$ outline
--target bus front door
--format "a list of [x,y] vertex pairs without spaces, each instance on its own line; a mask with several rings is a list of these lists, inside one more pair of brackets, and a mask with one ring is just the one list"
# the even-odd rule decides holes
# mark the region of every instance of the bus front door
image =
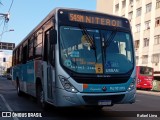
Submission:
[[54,93],[55,89],[54,91],[55,85],[55,68],[53,63],[54,61],[54,45],[50,44],[49,36],[49,32],[48,30],[45,34],[45,44],[44,48],[45,46],[45,51],[44,51],[46,55],[45,54],[45,59],[47,62],[47,97],[48,101],[53,102],[54,98],[53,95],[54,97]]

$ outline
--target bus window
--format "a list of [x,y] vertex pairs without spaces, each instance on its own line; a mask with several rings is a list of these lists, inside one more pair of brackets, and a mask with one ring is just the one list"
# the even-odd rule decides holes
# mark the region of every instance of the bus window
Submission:
[[30,39],[29,42],[29,59],[32,59],[33,57],[33,44],[34,46],[33,42],[34,44],[34,39]]
[[22,53],[23,55],[22,50],[22,46],[20,46],[19,51],[19,61],[21,64],[22,60]]
[[37,32],[37,35],[34,39],[34,50],[35,58],[43,56],[42,55],[42,35],[43,35],[41,30]]
[[28,55],[28,51],[27,53],[28,49],[27,51],[27,45],[23,47],[23,63],[24,65],[27,61]]
[[[96,73],[95,68],[95,64],[97,64],[97,63],[102,65],[102,56],[101,56],[98,54],[102,54],[102,48],[98,46],[101,46],[100,36],[99,35],[99,31],[95,29],[91,29],[87,28],[88,35],[90,36],[93,41],[91,42],[94,42],[95,46],[96,49],[92,48],[91,44],[86,36],[86,34],[83,34],[83,29],[69,26],[62,26],[60,29],[61,34],[60,37],[61,41],[60,45],[61,49],[61,61],[64,66],[76,72],[81,73]],[[99,57],[97,56],[99,55]]]
[[[104,30],[106,31],[102,31],[103,37],[104,35],[105,42],[106,52],[105,50],[106,57],[105,62],[106,60],[105,69],[105,73],[108,74],[115,74],[126,73],[132,69],[133,68],[133,64],[134,60],[131,53],[133,53],[133,48],[131,47],[132,45],[131,38],[130,34],[123,32],[112,31],[108,31]],[[126,49],[127,48],[129,49]],[[124,67],[125,66],[127,67]]]
[[151,68],[145,67],[141,67],[140,70],[140,74],[142,75],[146,75],[150,76],[153,75],[153,69]]

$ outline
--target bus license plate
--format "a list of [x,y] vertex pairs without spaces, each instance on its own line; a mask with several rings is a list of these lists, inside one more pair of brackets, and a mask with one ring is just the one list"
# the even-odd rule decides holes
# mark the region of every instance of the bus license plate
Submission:
[[110,100],[102,100],[98,102],[98,105],[111,105],[112,103],[112,101]]

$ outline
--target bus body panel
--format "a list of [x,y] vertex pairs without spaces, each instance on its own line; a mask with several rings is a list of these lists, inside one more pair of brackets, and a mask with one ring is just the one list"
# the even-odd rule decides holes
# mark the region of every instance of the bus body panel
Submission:
[[13,77],[14,83],[15,85],[17,80],[18,80],[20,84],[20,90],[24,92],[32,95],[35,96],[35,73],[34,69],[35,71],[34,65],[34,61],[31,61],[27,63],[23,65],[24,64],[20,65],[19,65],[13,68],[14,74],[13,72]]

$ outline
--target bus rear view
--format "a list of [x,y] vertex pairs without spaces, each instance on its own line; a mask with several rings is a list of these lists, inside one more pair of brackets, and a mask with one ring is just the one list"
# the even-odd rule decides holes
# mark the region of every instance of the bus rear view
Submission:
[[136,66],[137,74],[137,88],[140,89],[146,89],[151,90],[152,88],[152,83],[154,79],[153,75],[154,71],[153,73],[153,68],[144,66]]

